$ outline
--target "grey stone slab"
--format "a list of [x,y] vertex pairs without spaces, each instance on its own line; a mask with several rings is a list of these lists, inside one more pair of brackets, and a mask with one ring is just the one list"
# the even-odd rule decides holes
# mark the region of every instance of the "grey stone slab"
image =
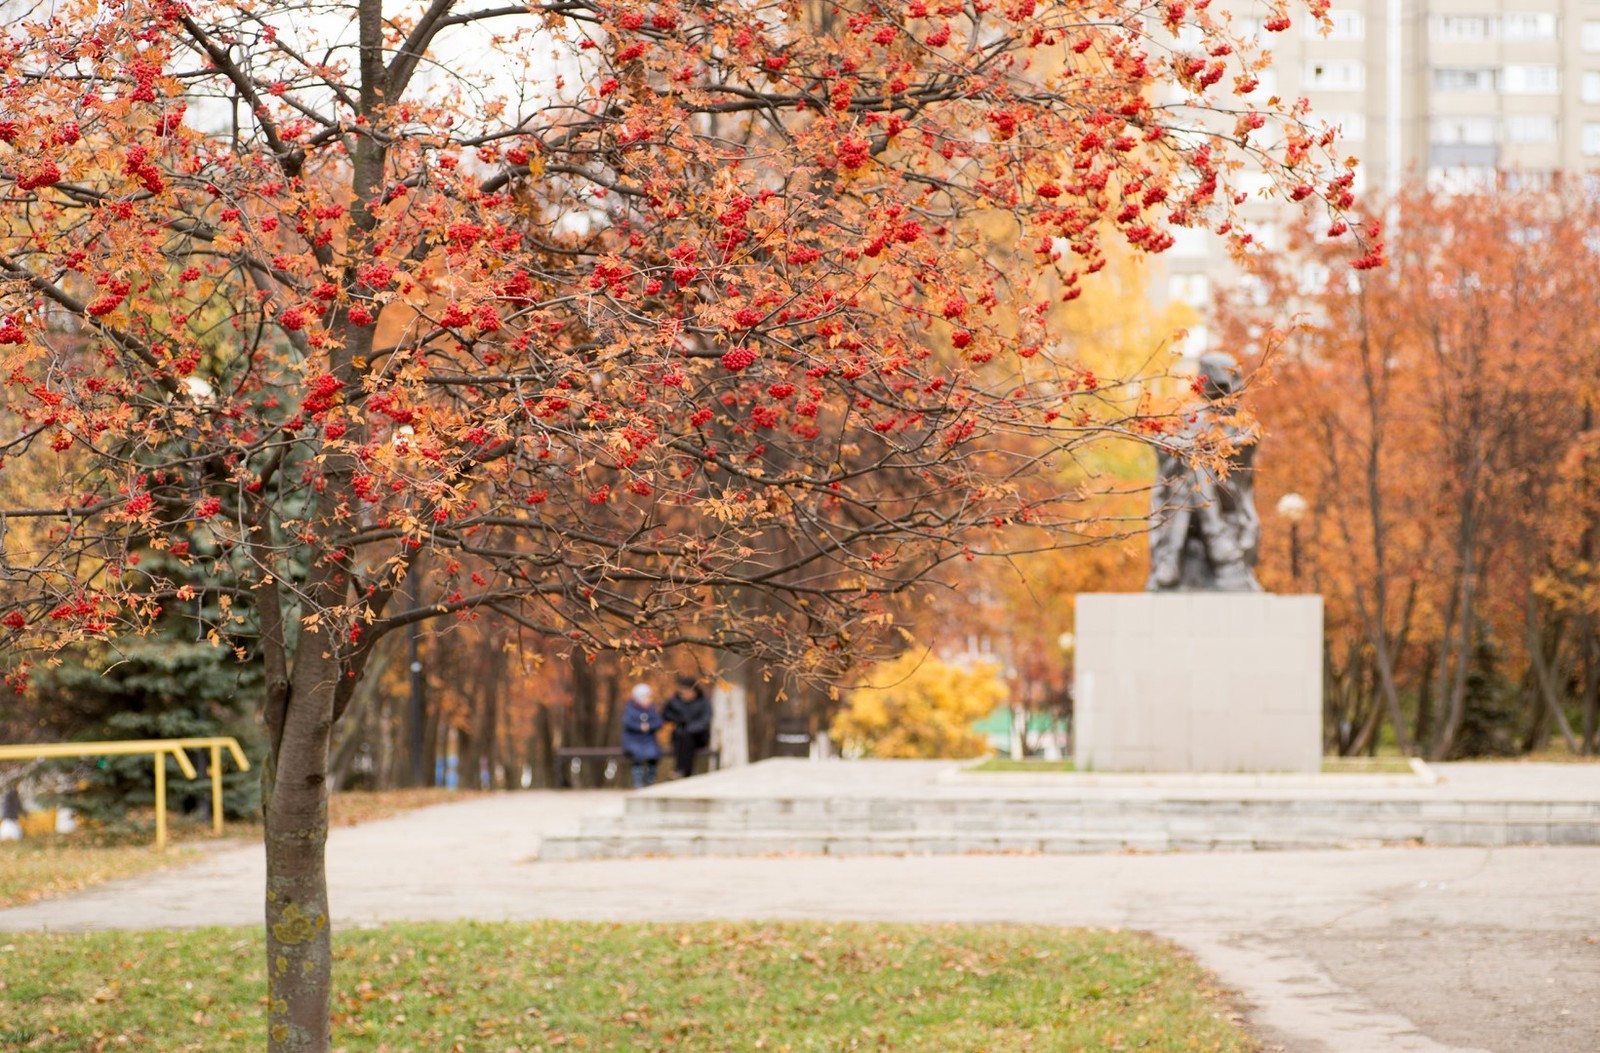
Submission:
[[1180,593],[1079,595],[1078,605],[1076,762],[1080,768],[1097,771],[1272,771],[1315,772],[1320,764],[1321,733],[1320,597],[1256,594]]

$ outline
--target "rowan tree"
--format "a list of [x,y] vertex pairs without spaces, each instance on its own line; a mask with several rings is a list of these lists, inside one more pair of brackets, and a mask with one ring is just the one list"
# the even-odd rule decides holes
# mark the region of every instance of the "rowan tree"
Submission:
[[[425,619],[495,616],[584,649],[647,655],[681,642],[749,653],[803,675],[842,667],[885,625],[885,599],[1015,522],[1069,529],[1094,511],[1021,485],[1037,465],[1108,434],[1160,435],[1176,422],[1108,389],[1054,342],[1042,319],[1102,269],[1108,239],[1159,253],[1176,227],[1206,227],[1239,244],[1237,170],[1264,171],[1286,196],[1324,209],[1338,234],[1353,178],[1301,104],[1260,97],[1258,49],[1204,3],[1107,1],[713,3],[709,0],[258,4],[241,0],[68,0],[47,10],[14,3],[0,50],[0,339],[7,382],[0,453],[43,483],[9,491],[6,523],[30,522],[33,543],[6,549],[1,610],[16,685],[32,660],[86,637],[111,644],[149,626],[167,606],[205,596],[211,639],[264,666],[269,1050],[327,1050],[330,942],[323,860],[328,744],[381,638]],[[202,569],[201,585],[152,573],[151,551]],[[998,217],[1020,250],[996,259],[987,238]]]

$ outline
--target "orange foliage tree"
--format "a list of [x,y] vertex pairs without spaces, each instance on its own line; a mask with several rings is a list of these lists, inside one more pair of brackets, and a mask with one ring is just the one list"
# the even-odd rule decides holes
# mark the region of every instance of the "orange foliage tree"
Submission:
[[[716,2],[698,0],[261,4],[239,0],[69,0],[11,20],[0,43],[0,348],[7,382],[0,453],[43,482],[8,490],[4,521],[36,524],[29,546],[6,546],[1,615],[17,684],[29,659],[78,640],[140,632],[164,606],[206,593],[220,611],[211,635],[264,665],[269,1050],[327,1050],[330,949],[323,849],[329,737],[365,674],[376,641],[424,619],[492,614],[581,648],[650,653],[679,642],[745,651],[805,672],[836,668],[884,624],[886,597],[1007,523],[1070,528],[1093,511],[1019,485],[1040,461],[1110,434],[1160,434],[1173,422],[1104,389],[1052,341],[1042,319],[1104,265],[1107,238],[1158,253],[1177,227],[1207,227],[1241,243],[1234,172],[1266,171],[1284,195],[1325,209],[1339,234],[1353,176],[1328,155],[1333,136],[1256,84],[1263,56],[1205,4],[1111,0]],[[1017,252],[996,260],[985,242],[996,216],[1012,225]],[[152,571],[151,549],[194,569],[184,578]]]
[[[1418,190],[1396,202],[1401,232],[1388,269],[1354,276],[1314,246],[1304,246],[1262,267],[1268,309],[1239,308],[1231,339],[1244,341],[1283,322],[1284,305],[1299,305],[1299,326],[1285,338],[1260,414],[1272,432],[1262,451],[1263,508],[1289,490],[1308,497],[1314,515],[1299,528],[1308,570],[1297,583],[1286,580],[1288,531],[1278,530],[1268,560],[1279,587],[1313,587],[1328,597],[1330,727],[1344,751],[1369,749],[1385,719],[1402,747],[1439,757],[1531,747],[1558,728],[1574,751],[1583,747],[1565,712],[1575,699],[1586,714],[1582,737],[1592,743],[1600,668],[1594,588],[1597,346],[1600,320],[1588,306],[1600,292],[1594,261],[1595,202],[1582,194],[1499,191],[1439,198]],[[1510,739],[1520,721],[1523,742]]]

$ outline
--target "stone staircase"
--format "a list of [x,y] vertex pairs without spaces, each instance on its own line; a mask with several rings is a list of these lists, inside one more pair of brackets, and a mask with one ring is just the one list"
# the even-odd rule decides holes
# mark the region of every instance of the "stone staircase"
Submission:
[[1339,848],[1388,845],[1600,844],[1600,776],[1561,765],[1570,771],[1519,779],[1486,779],[1462,774],[1471,766],[1441,766],[1442,778],[1424,767],[1412,775],[1210,775],[976,774],[953,762],[910,762],[773,760],[735,770],[660,786],[620,798],[617,808],[585,819],[577,829],[545,835],[540,859],[553,861],[651,856],[707,856],[1018,853]]

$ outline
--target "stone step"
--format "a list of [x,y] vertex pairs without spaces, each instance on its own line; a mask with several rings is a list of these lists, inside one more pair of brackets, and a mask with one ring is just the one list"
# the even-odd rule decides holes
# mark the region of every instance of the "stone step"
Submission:
[[639,854],[900,853],[1155,851],[1242,848],[1335,848],[1354,844],[1406,845],[1600,844],[1600,765],[1414,765],[1410,775],[1334,774],[1288,775],[1087,773],[982,775],[955,761],[812,761],[780,758],[618,797],[614,813],[547,839],[544,858],[604,858]]
[[664,832],[654,835],[634,829],[610,833],[547,834],[540,847],[541,861],[625,858],[647,856],[881,855],[941,855],[974,853],[1057,854],[1133,851],[1159,852],[1185,848],[1199,850],[1230,848],[1321,847],[1320,843],[1261,844],[1234,838],[1211,838],[1201,841],[1146,833],[1026,834],[985,834],[975,831],[859,833],[848,834],[814,831],[780,831]]
[[1569,821],[1554,823],[1507,823],[1481,820],[1435,819],[1422,823],[1347,824],[1342,828],[1168,829],[985,831],[974,829],[872,830],[771,829],[649,830],[618,821],[608,828],[597,822],[580,831],[546,834],[541,846],[540,860],[558,861],[656,856],[873,855],[999,853],[1062,854],[1131,851],[1158,852],[1178,851],[1301,850],[1421,844],[1447,846],[1499,846],[1517,844],[1567,844],[1600,845],[1600,821]]
[[1027,829],[1042,825],[1198,820],[1204,822],[1292,820],[1356,821],[1375,819],[1471,819],[1506,822],[1600,821],[1600,800],[1541,801],[1480,799],[1183,798],[1179,797],[1144,798],[1111,797],[1064,800],[841,798],[818,797],[749,799],[633,796],[624,802],[626,820],[654,828],[744,827],[754,825],[779,829],[864,824],[914,828],[921,825],[984,826],[1007,829]]
[[1482,817],[1259,817],[1251,820],[1223,817],[1148,817],[1137,821],[1109,816],[1076,821],[1032,824],[988,823],[979,820],[938,824],[880,820],[823,826],[804,824],[709,823],[696,826],[654,825],[627,819],[611,820],[592,818],[581,823],[577,833],[590,836],[710,836],[756,834],[775,836],[812,837],[823,831],[832,836],[936,834],[942,836],[1075,836],[1139,834],[1192,837],[1221,836],[1282,838],[1291,837],[1333,842],[1345,837],[1398,843],[1418,839],[1448,843],[1433,831],[1470,830],[1480,843],[1508,843],[1506,838],[1491,840],[1493,830],[1544,831],[1546,836],[1508,836],[1512,841],[1527,842],[1547,839],[1557,843],[1585,843],[1585,832],[1600,828],[1600,819],[1543,819]]

